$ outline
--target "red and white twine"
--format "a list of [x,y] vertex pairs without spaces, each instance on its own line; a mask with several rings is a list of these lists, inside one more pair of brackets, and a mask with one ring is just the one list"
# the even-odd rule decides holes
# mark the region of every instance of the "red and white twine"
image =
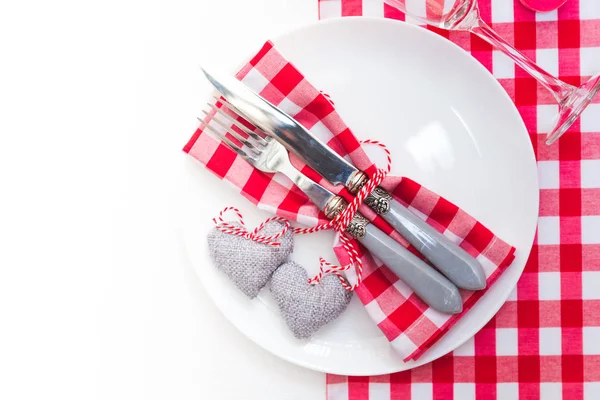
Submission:
[[[277,216],[268,218],[252,231],[247,230],[241,213],[236,207],[227,207],[220,212],[218,217],[212,219],[218,229],[227,234],[240,236],[253,241],[275,247],[281,246],[281,243],[276,240],[285,234],[289,229],[291,225],[289,221],[282,217]],[[279,221],[283,223],[285,227],[278,233],[273,235],[267,236],[258,235],[258,232],[263,229],[265,225],[272,221]],[[233,225],[223,220],[223,215],[229,211],[232,211],[236,213],[240,226]]]
[[[231,234],[271,246],[281,246],[277,240],[291,228],[294,234],[308,234],[329,229],[333,229],[340,234],[340,240],[349,257],[349,263],[343,266],[333,265],[320,256],[320,271],[315,277],[309,279],[309,283],[318,283],[325,274],[334,273],[340,280],[345,289],[352,290],[359,286],[362,280],[362,262],[358,251],[354,242],[345,231],[350,224],[354,216],[363,202],[384,179],[391,169],[391,153],[384,144],[373,140],[365,140],[360,143],[376,145],[383,149],[387,157],[387,169],[378,169],[368,182],[362,187],[348,206],[333,219],[325,223],[309,228],[293,228],[288,220],[277,216],[268,218],[252,231],[248,231],[243,220],[243,216],[236,207],[226,207],[213,221],[218,229],[227,234]],[[284,224],[282,230],[276,234],[268,236],[262,236],[257,233],[270,221],[278,221]],[[240,226],[236,226],[224,221],[222,216],[229,211],[234,211],[237,215]],[[346,280],[342,272],[350,269],[354,266],[356,273],[356,282],[353,286]]]

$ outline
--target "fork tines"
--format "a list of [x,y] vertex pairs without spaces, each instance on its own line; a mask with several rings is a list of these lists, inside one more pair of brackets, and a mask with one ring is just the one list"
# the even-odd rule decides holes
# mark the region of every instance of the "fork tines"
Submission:
[[[260,148],[264,147],[269,142],[258,134],[245,126],[239,121],[230,115],[226,113],[223,107],[227,107],[234,115],[240,116],[240,113],[231,104],[224,100],[215,96],[216,101],[224,106],[219,107],[211,103],[207,103],[210,108],[215,112],[212,116],[208,111],[202,110],[207,119],[198,118],[199,122],[211,132],[216,135],[227,145],[245,159],[251,159],[260,154]],[[241,143],[239,144],[234,143],[234,141],[227,137],[227,133]],[[248,136],[244,137],[232,128],[235,127]],[[211,126],[210,121],[214,121],[221,129]]]

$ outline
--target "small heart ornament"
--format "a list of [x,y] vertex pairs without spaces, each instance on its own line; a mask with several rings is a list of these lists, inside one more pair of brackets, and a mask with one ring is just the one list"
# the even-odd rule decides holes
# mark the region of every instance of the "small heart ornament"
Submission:
[[274,273],[271,280],[270,289],[280,309],[281,313],[289,328],[297,339],[309,338],[319,329],[339,316],[347,308],[353,293],[344,288],[338,278],[334,275],[325,275],[317,285],[308,284],[308,276],[304,268],[292,260],[280,266]]
[[[225,233],[215,227],[208,235],[208,246],[211,257],[218,269],[225,273],[236,285],[239,289],[251,299],[257,296],[259,292],[266,284],[277,267],[283,263],[293,250],[293,235],[290,229],[277,240],[282,244],[277,247],[261,243],[242,237]],[[284,224],[278,221],[271,221],[264,226],[260,234],[266,236],[274,235],[282,231]],[[232,225],[240,227],[239,223],[232,223]]]

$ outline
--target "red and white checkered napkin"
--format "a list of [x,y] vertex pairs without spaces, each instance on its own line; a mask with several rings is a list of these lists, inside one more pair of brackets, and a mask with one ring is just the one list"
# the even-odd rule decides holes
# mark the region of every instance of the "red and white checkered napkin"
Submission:
[[[600,96],[596,96],[592,104],[566,134],[551,146],[544,145],[546,133],[558,108],[551,94],[509,59],[480,39],[465,32],[450,32],[429,28],[462,47],[493,73],[514,101],[529,130],[538,163],[540,183],[540,213],[537,237],[524,271],[516,289],[495,317],[473,338],[450,354],[421,367],[389,375],[370,377],[352,377],[328,375],[327,400],[454,399],[540,399],[600,400]],[[499,34],[545,69],[571,84],[578,85],[600,70],[600,0],[569,0],[556,12],[535,14],[522,6],[518,0],[478,0],[481,15]],[[360,15],[404,19],[402,13],[378,0],[320,0],[320,18]]]
[[[356,166],[371,176],[377,168],[363,150],[359,142],[342,120],[330,101],[306,80],[301,73],[278,52],[268,41],[255,57],[237,74],[237,78],[268,100],[288,113],[342,156],[348,156]],[[463,314],[451,315],[440,313],[428,307],[384,265],[378,265],[368,253],[362,254],[364,264],[363,283],[355,290],[371,316],[403,359],[415,359],[434,344]],[[219,177],[233,185],[247,198],[259,207],[273,212],[283,217],[311,226],[325,221],[324,216],[292,182],[282,175],[266,174],[254,168],[217,139],[199,128],[184,149]],[[460,243],[463,248],[479,260],[485,271],[489,288],[514,258],[514,248],[497,238],[486,228],[458,207],[409,179],[389,176],[382,184],[393,196],[450,238]],[[310,177],[337,193],[346,189],[335,188],[294,157],[293,163]],[[480,298],[485,291],[463,292],[464,314]],[[405,241],[381,218],[375,217],[373,223],[405,245]],[[337,245],[335,250],[341,263],[346,263],[347,253]],[[373,212],[365,208],[365,214],[373,217]]]

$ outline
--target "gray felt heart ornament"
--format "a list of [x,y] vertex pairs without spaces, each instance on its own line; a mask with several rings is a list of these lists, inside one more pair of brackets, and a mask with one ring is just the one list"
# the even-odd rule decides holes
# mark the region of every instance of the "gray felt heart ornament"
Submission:
[[353,294],[343,287],[337,276],[333,275],[325,275],[318,284],[308,284],[308,276],[304,268],[295,262],[291,261],[280,266],[273,274],[270,285],[270,289],[280,309],[281,314],[295,337],[299,339],[309,338],[319,329],[339,316],[347,307]]
[[[225,233],[215,227],[208,235],[208,246],[211,257],[218,269],[225,273],[236,285],[239,289],[251,299],[257,296],[259,292],[267,283],[273,273],[287,258],[293,250],[293,235],[290,229],[277,240],[282,244],[277,247],[257,242],[246,238]],[[258,234],[265,236],[270,236],[282,231],[284,224],[278,221],[270,221]],[[235,226],[241,226],[236,223],[231,224]]]

